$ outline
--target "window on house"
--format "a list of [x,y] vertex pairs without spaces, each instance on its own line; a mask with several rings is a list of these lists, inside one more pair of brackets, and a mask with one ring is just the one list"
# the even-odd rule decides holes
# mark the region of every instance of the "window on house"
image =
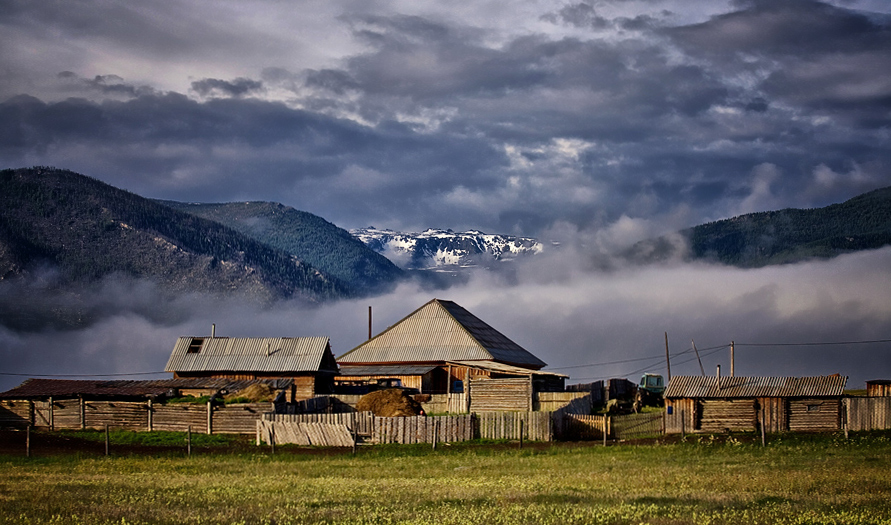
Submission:
[[191,341],[187,350],[187,353],[200,353],[204,340],[203,338],[193,338]]

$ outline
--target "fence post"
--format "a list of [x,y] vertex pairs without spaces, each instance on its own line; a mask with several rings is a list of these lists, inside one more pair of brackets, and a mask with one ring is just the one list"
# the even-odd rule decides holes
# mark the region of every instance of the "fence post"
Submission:
[[520,419],[519,424],[519,448],[522,449],[523,445],[523,439],[524,423],[523,419]]
[[148,425],[148,431],[151,432],[153,431],[153,400],[149,399],[147,403],[147,409],[148,415],[147,413]]
[[109,434],[109,426],[107,423],[105,426],[105,455],[108,456],[109,454],[110,441]]
[[33,426],[29,423],[26,428],[26,457],[31,457],[31,442],[30,438],[31,432],[31,426]]
[[81,395],[79,400],[80,402],[80,414],[81,430],[84,430],[86,428],[85,413],[85,401],[83,397]]
[[49,422],[50,430],[53,431],[55,430],[54,425],[54,404],[53,397],[49,397]]
[[212,434],[212,421],[213,417],[212,414],[213,410],[212,405],[212,399],[207,402],[207,410],[206,433],[208,434]]
[[191,456],[192,442],[192,437],[191,426],[190,424],[187,428],[187,454],[189,458]]

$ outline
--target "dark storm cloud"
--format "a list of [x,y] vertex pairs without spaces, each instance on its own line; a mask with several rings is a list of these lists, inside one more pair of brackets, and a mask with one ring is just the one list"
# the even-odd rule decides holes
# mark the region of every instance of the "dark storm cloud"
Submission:
[[244,78],[237,78],[232,81],[228,81],[217,79],[205,79],[198,81],[192,82],[191,87],[195,92],[204,97],[212,96],[233,97],[241,97],[252,93],[261,91],[263,87],[262,82]]

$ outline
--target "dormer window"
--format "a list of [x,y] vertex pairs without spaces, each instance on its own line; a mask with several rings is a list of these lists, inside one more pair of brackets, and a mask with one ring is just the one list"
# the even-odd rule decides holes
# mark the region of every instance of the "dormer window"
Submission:
[[204,340],[204,338],[192,338],[187,349],[187,353],[193,354],[194,353],[200,353]]

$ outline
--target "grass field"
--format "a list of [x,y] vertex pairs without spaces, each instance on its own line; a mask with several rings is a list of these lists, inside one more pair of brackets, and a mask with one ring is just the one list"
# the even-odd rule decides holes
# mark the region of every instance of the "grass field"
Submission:
[[361,449],[356,456],[282,447],[272,456],[267,448],[219,446],[188,458],[179,450],[114,455],[67,453],[27,458],[22,455],[0,455],[0,522],[22,524],[289,524],[293,523],[406,524],[865,524],[891,523],[891,433],[850,436],[775,436],[766,448],[734,439],[688,438],[686,442],[655,445],[596,446],[592,444],[540,445],[518,449],[516,445],[441,446],[434,452],[427,446],[387,446]]

